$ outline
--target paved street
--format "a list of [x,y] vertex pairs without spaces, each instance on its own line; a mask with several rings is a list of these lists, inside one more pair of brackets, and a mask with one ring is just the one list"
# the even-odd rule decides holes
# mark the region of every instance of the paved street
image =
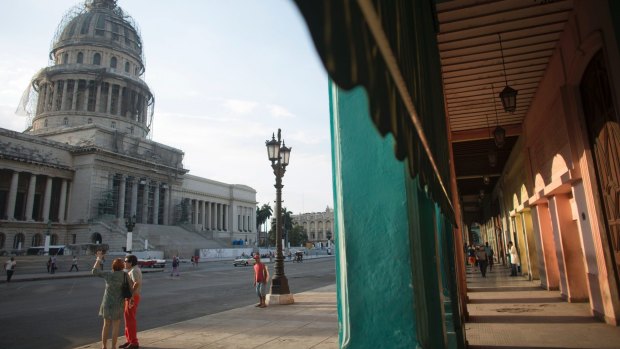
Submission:
[[[17,282],[10,284],[0,284],[0,320],[3,324],[3,334],[11,332],[12,336],[0,335],[0,348],[72,348],[98,340],[102,322],[97,314],[104,287],[103,280],[93,277],[78,278]],[[168,272],[144,274],[143,300],[139,312],[139,330],[142,331],[253,304],[256,298],[252,286],[252,269],[248,267],[235,267],[229,262],[202,263],[199,267],[193,268],[188,264],[182,264],[182,277],[171,279]],[[296,263],[286,262],[285,269],[291,289],[295,294],[335,283],[334,258],[324,258]],[[269,268],[273,273],[273,264]]]

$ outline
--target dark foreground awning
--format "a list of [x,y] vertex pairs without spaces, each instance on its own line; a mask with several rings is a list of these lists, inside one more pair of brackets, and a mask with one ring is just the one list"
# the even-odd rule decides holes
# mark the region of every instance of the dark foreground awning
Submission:
[[306,21],[318,52],[331,79],[340,87],[347,90],[359,85],[365,87],[369,95],[371,116],[380,133],[384,136],[390,132],[396,140],[395,156],[400,160],[408,159],[408,167],[412,177],[419,176],[421,185],[425,186],[429,195],[440,207],[443,213],[455,223],[453,206],[450,199],[449,168],[449,153],[438,50],[436,40],[434,3],[430,0],[294,0]]

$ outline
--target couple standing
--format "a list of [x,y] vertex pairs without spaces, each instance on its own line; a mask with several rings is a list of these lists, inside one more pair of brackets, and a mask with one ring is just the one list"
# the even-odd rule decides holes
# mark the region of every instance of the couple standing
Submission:
[[[133,255],[127,255],[124,260],[120,258],[116,258],[112,263],[112,272],[105,272],[98,270],[103,258],[103,251],[97,251],[97,258],[92,270],[93,275],[104,278],[106,285],[102,302],[100,307],[99,314],[104,320],[101,336],[102,345],[102,349],[107,349],[107,341],[110,334],[110,326],[112,329],[112,349],[116,349],[116,344],[119,333],[120,319],[122,314],[124,316],[125,326],[125,333],[126,343],[119,346],[119,348],[137,349],[139,346],[137,334],[136,312],[140,302],[140,298],[142,279],[142,274],[140,269],[137,265],[137,257]],[[126,277],[132,294],[131,298],[125,299],[122,294],[123,284]],[[122,269],[128,269],[127,273]]]

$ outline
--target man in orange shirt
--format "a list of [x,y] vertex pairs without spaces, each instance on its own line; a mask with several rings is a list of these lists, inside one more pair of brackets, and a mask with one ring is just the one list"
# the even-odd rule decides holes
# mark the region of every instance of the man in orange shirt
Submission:
[[253,257],[256,262],[254,266],[254,285],[258,296],[260,301],[256,306],[257,307],[263,308],[267,306],[265,302],[266,296],[267,286],[269,278],[269,272],[267,266],[260,261],[260,256],[257,252]]

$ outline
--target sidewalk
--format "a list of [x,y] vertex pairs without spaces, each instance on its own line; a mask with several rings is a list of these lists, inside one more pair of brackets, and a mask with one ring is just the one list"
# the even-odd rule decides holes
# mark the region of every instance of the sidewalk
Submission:
[[497,265],[484,279],[477,269],[467,267],[467,278],[469,302],[468,306],[470,318],[465,327],[469,348],[480,349],[571,348],[620,348],[620,328],[600,322],[591,316],[588,303],[569,303],[561,299],[559,291],[548,291],[540,288],[540,281],[529,281],[522,277],[509,277],[510,269]]
[[[266,308],[258,308],[252,305],[189,320],[153,329],[138,332],[141,349],[162,348],[205,349],[209,348],[228,349],[262,348],[301,349],[307,348],[320,349],[338,349],[338,329],[335,284],[303,293],[294,294],[295,303],[290,305],[272,305]],[[77,348],[81,349],[101,349],[100,341]],[[124,344],[124,337],[120,337],[117,345]]]

